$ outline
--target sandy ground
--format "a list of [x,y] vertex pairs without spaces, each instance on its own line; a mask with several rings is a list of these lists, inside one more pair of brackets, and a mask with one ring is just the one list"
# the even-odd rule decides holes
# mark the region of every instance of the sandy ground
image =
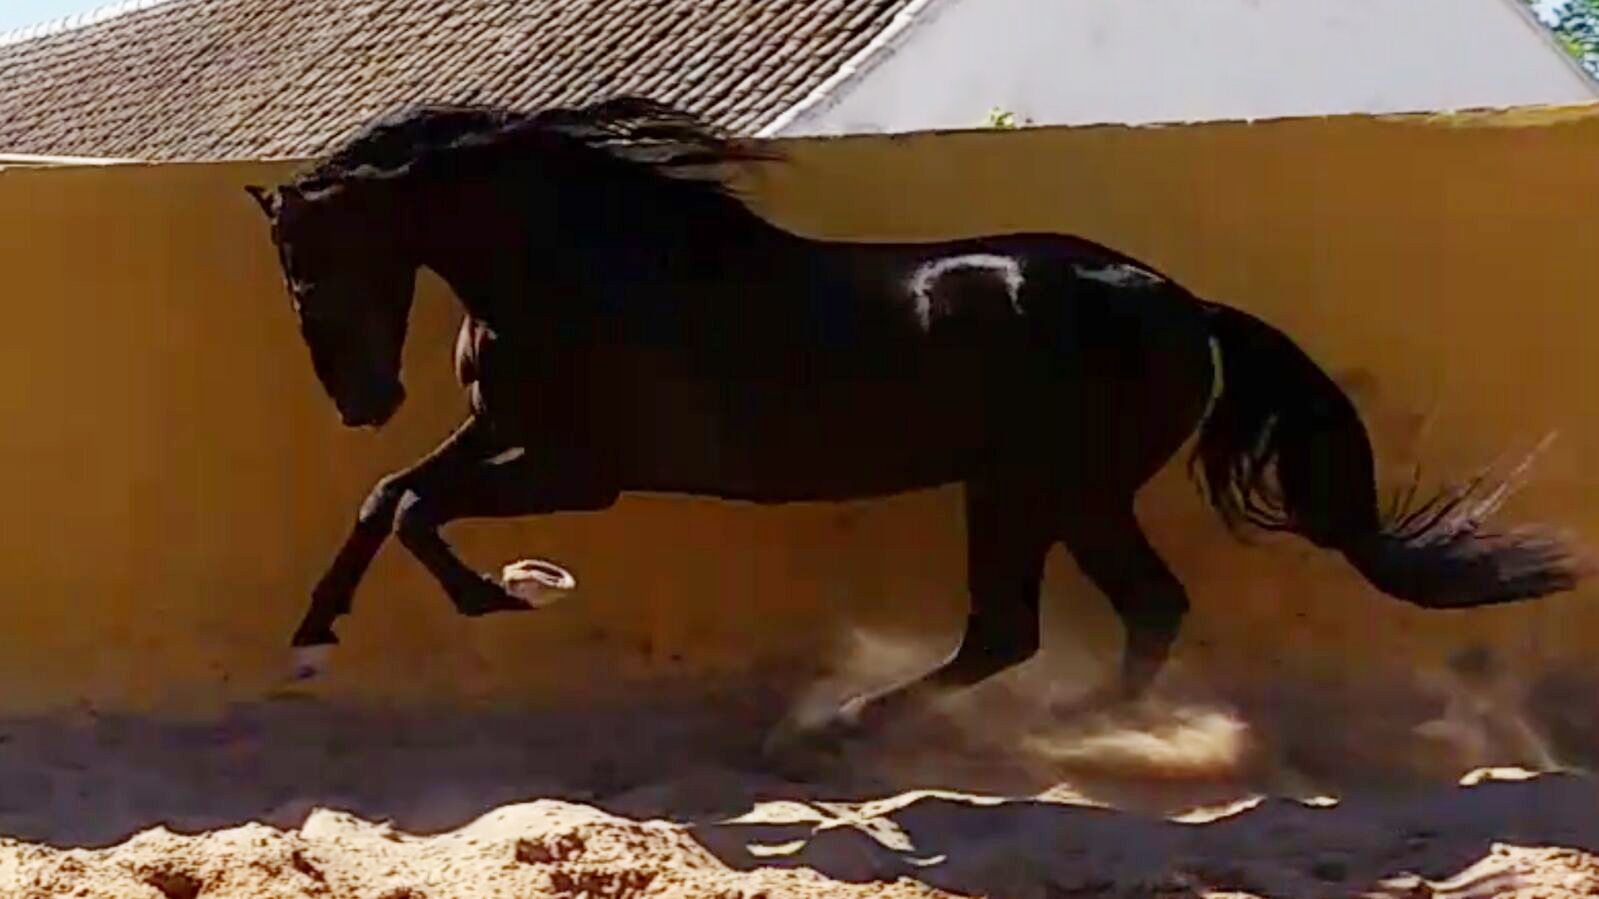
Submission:
[[763,754],[762,741],[781,714],[800,711],[793,694],[741,685],[639,696],[625,707],[536,712],[463,707],[432,711],[341,707],[314,694],[238,706],[217,719],[187,723],[81,713],[0,724],[0,896],[432,899],[516,897],[899,897],[956,895],[1050,899],[1069,896],[1456,897],[1599,896],[1599,783],[1583,772],[1599,760],[1593,687],[1584,680],[1508,686],[1470,658],[1422,691],[1358,692],[1277,685],[1203,697],[1171,696],[1116,714],[1082,712],[1019,676],[830,753]]
[[[60,850],[27,843],[0,843],[0,886],[6,896],[200,897],[485,897],[884,897],[979,895],[1019,897],[1102,896],[1222,896],[1559,897],[1599,895],[1599,859],[1573,848],[1534,845],[1551,840],[1592,845],[1595,792],[1588,783],[1545,780],[1481,786],[1402,802],[1322,809],[1283,803],[1263,804],[1204,823],[1167,822],[1046,800],[1005,800],[957,794],[908,794],[869,804],[788,800],[757,803],[743,815],[699,824],[615,816],[588,805],[545,800],[499,807],[456,831],[420,837],[338,811],[316,809],[294,831],[253,824],[186,837],[157,827],[108,850]],[[1526,846],[1495,839],[1496,832],[1527,842]]]
[[292,830],[256,823],[186,835],[157,826],[108,849],[64,849],[20,841],[0,841],[0,895],[11,897],[75,896],[186,899],[197,897],[380,897],[384,899],[531,897],[883,897],[966,895],[1020,897],[1107,896],[1221,896],[1556,897],[1599,895],[1599,860],[1584,849],[1599,847],[1599,790],[1588,780],[1565,777],[1495,780],[1407,797],[1322,804],[1254,800],[1173,820],[1100,808],[1063,796],[1012,798],[923,790],[863,803],[804,798],[752,800],[740,815],[657,817],[650,811],[786,790],[743,772],[708,772],[614,798],[609,804],[633,808],[633,815],[606,812],[592,805],[543,799],[497,807],[462,827],[420,836],[343,811],[315,808]]

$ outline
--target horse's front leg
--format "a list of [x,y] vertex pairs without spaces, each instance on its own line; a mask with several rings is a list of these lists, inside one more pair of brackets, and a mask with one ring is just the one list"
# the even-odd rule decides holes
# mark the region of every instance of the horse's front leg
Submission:
[[355,591],[377,553],[393,529],[399,505],[409,491],[425,488],[436,481],[449,479],[451,471],[476,464],[486,458],[491,445],[485,434],[486,428],[475,415],[470,418],[433,452],[409,468],[385,477],[374,487],[361,507],[353,527],[329,568],[313,589],[310,606],[291,640],[293,647],[305,649],[338,643],[333,627],[339,617],[351,611]]
[[613,505],[620,493],[608,478],[573,466],[542,467],[523,447],[512,447],[473,465],[457,467],[407,491],[399,503],[394,528],[402,544],[430,571],[462,614],[474,617],[501,611],[526,611],[532,606],[508,592],[498,579],[481,575],[465,564],[438,532],[446,523],[465,518],[503,518],[577,511],[596,511]]

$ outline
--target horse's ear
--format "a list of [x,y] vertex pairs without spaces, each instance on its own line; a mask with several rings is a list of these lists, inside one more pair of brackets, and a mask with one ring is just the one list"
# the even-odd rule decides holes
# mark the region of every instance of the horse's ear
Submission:
[[255,185],[247,185],[245,189],[256,201],[269,219],[275,219],[281,208],[281,196],[277,191]]

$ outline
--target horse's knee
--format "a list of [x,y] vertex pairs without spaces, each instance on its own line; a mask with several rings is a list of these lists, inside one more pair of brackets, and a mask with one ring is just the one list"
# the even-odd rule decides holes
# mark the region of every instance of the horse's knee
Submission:
[[1036,621],[1002,620],[978,613],[969,617],[966,630],[957,649],[949,659],[930,679],[936,686],[961,688],[977,683],[1029,660],[1039,651],[1039,639]]
[[408,490],[401,496],[396,505],[393,518],[394,532],[403,544],[412,545],[421,540],[431,539],[436,535],[440,522],[427,500],[414,491]]
[[[1041,644],[1037,628],[1021,628],[977,643],[975,651],[997,671],[1016,666],[1028,661],[1038,654]],[[963,641],[962,650],[967,651],[968,641]]]
[[386,534],[394,529],[399,506],[407,492],[398,474],[386,476],[377,482],[362,504],[357,516],[357,523],[362,529]]
[[1014,628],[1002,637],[991,642],[990,656],[1006,667],[1024,663],[1038,654],[1041,647],[1040,630],[1036,622]]
[[1166,663],[1179,637],[1181,623],[1188,610],[1186,593],[1176,584],[1167,583],[1122,595],[1115,606],[1125,630],[1121,685],[1124,698],[1131,700],[1140,698],[1146,693]]
[[998,668],[1009,667],[1023,663],[1037,654],[1041,646],[1040,626],[1037,611],[1024,604],[1019,603],[998,609],[991,606],[973,612],[969,617],[960,648],[960,654],[980,657]]
[[1114,605],[1125,629],[1124,670],[1124,687],[1133,695],[1141,694],[1149,685],[1166,660],[1179,637],[1181,624],[1189,608],[1185,591],[1174,585],[1167,584],[1123,595]]

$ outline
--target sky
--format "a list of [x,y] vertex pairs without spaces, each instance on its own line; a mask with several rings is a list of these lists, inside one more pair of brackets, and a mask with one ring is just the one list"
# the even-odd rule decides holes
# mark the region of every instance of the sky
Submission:
[[[112,0],[0,0],[0,31],[5,31],[99,8],[111,4]],[[1546,14],[1564,4],[1565,0],[1535,0],[1534,4],[1540,12]]]
[[110,5],[115,0],[0,0],[0,32],[48,21]]

